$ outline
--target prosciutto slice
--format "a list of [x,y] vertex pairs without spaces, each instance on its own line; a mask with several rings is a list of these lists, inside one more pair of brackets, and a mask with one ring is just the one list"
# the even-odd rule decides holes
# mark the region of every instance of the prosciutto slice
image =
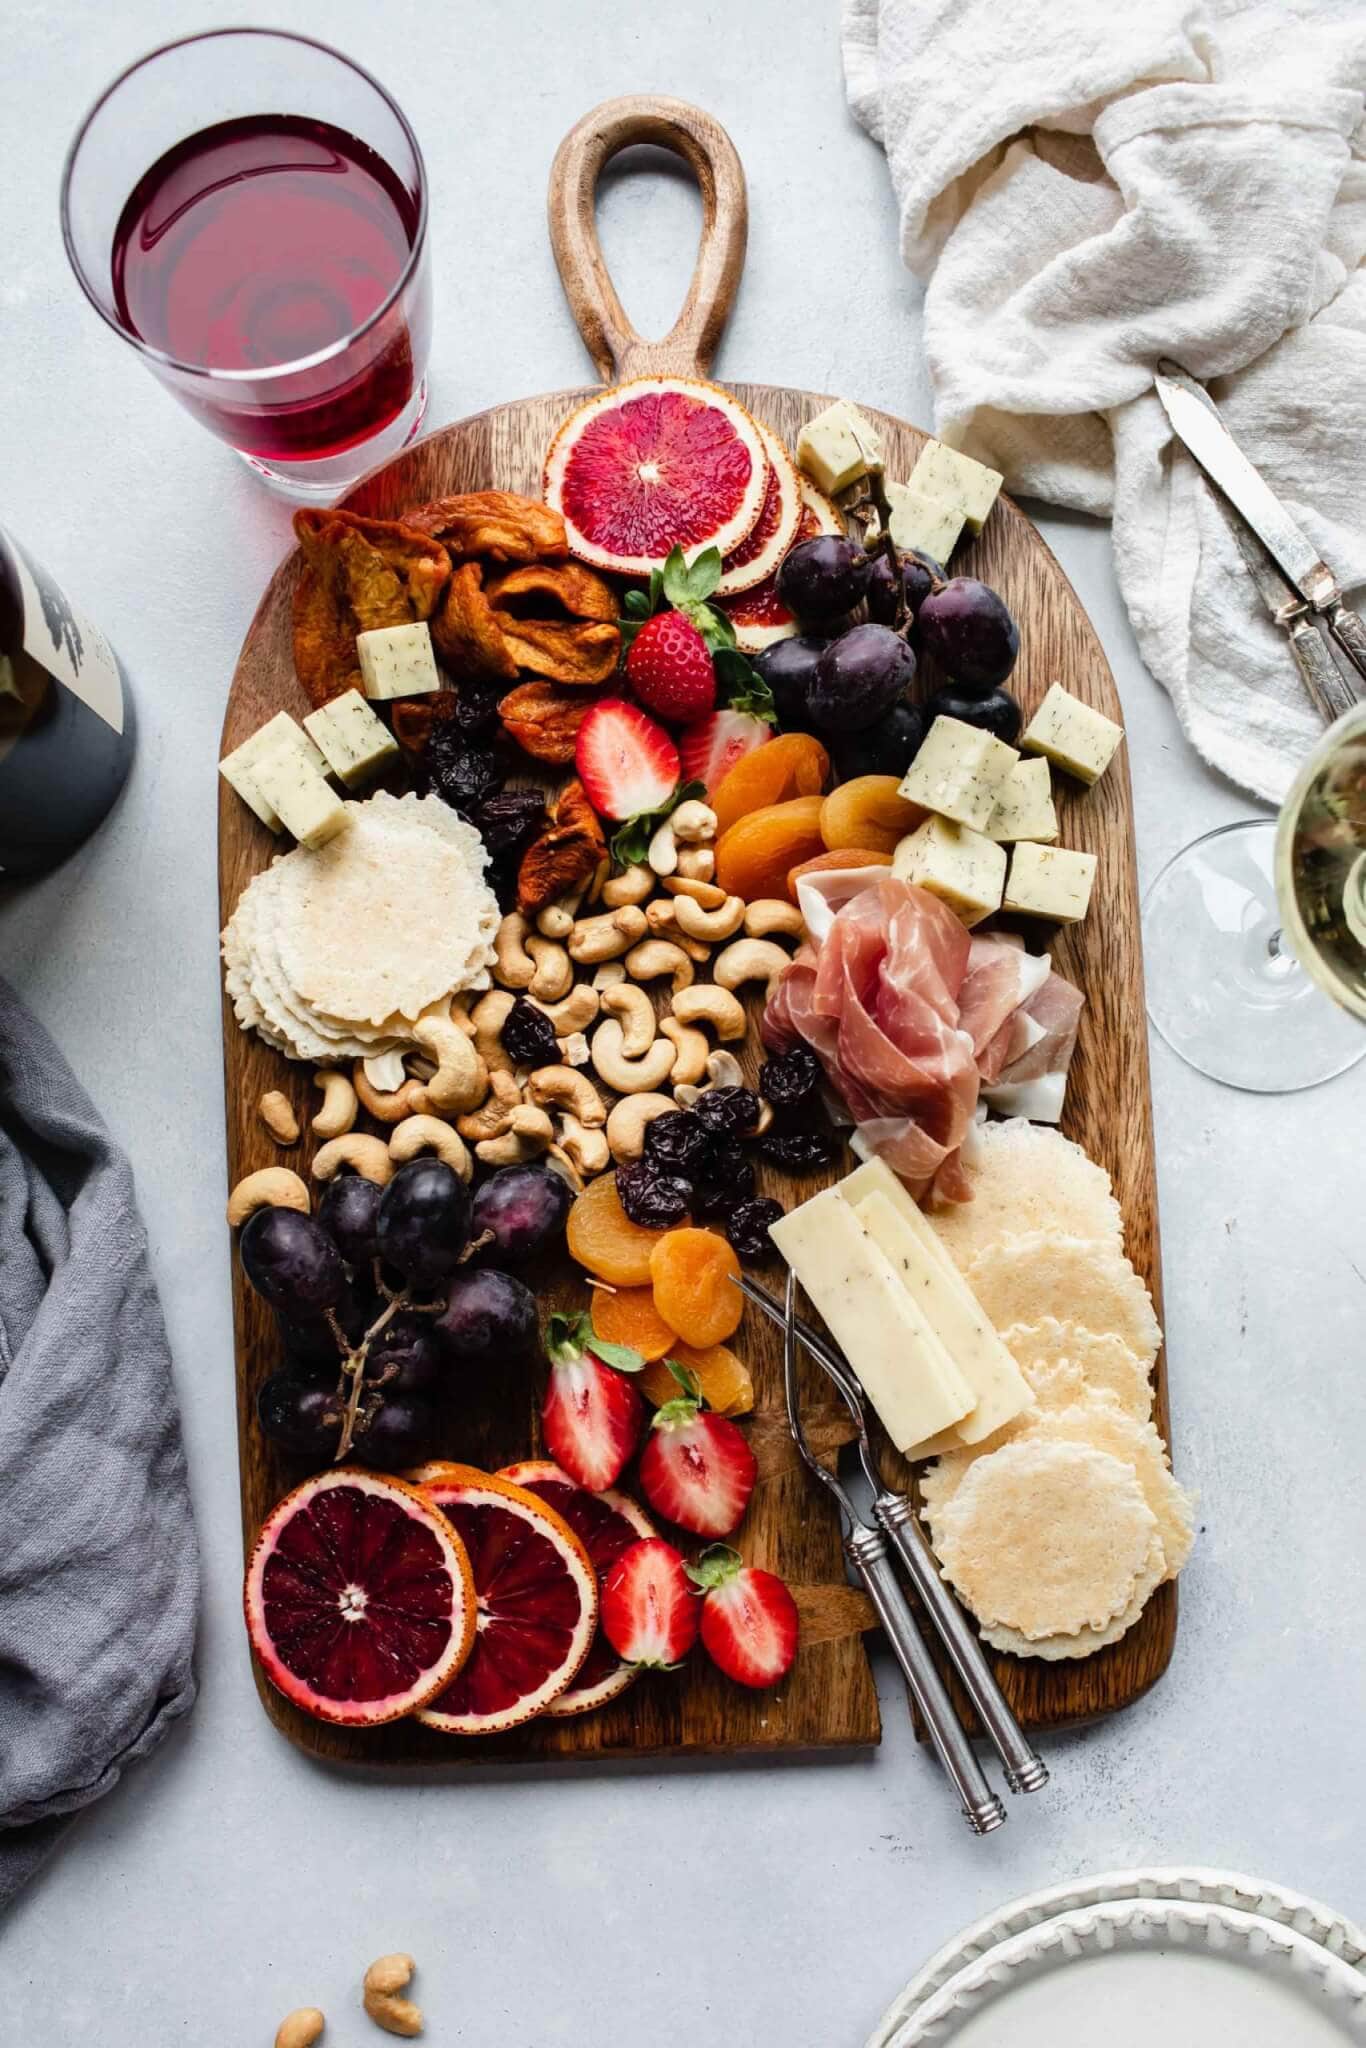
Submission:
[[1082,997],[1014,936],[971,936],[939,898],[880,869],[855,876],[820,876],[821,889],[803,907],[812,936],[776,983],[764,1015],[763,1040],[775,1052],[810,1045],[855,1124],[857,1150],[882,1157],[917,1193],[951,1201],[971,1198],[960,1156],[984,1083],[1011,1089],[1039,1083],[1046,1074],[1065,1078]]

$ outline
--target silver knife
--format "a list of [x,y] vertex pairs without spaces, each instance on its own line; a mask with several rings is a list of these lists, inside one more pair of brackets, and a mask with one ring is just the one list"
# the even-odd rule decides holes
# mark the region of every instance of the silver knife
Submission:
[[1314,610],[1322,614],[1329,633],[1358,673],[1366,680],[1366,625],[1355,611],[1344,604],[1338,580],[1308,538],[1237,445],[1205,389],[1176,364],[1164,358],[1155,372],[1156,390],[1175,431],[1205,473],[1224,494],[1264,544],[1281,571]]
[[1291,652],[1307,692],[1327,724],[1356,707],[1357,695],[1333,658],[1312,620],[1308,603],[1285,583],[1259,539],[1235,511],[1228,520],[1253,582],[1276,623],[1286,630]]

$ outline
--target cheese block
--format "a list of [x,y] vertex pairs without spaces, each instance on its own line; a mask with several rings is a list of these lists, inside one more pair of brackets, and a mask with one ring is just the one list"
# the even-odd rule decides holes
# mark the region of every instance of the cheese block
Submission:
[[886,493],[890,510],[889,529],[894,542],[901,551],[923,553],[942,566],[948,561],[964,526],[964,513],[956,504],[927,494],[912,485],[889,482]]
[[933,814],[896,846],[892,867],[893,876],[920,886],[946,903],[969,928],[1000,908],[1006,879],[1007,857],[1004,848],[991,838]]
[[282,821],[260,790],[253,772],[255,763],[278,748],[292,749],[302,765],[320,774],[326,771],[324,757],[305,732],[288,713],[281,711],[261,726],[219,763],[220,773],[269,829],[277,834],[282,828]]
[[1058,836],[1058,822],[1053,797],[1049,762],[1044,757],[1017,760],[998,797],[995,810],[987,828],[988,836],[1000,842],[1036,841],[1052,843]]
[[876,429],[855,407],[842,398],[817,415],[800,430],[796,448],[797,463],[825,493],[834,496],[882,465],[881,443]]
[[856,1169],[836,1188],[916,1298],[940,1340],[975,1394],[975,1405],[967,1416],[915,1449],[916,1456],[938,1455],[942,1448],[977,1444],[1033,1405],[1034,1396],[1015,1359],[1006,1348],[931,1225],[886,1162],[875,1158]]
[[1003,900],[1005,910],[1065,922],[1076,922],[1085,917],[1089,905],[1098,857],[1090,853],[1023,842],[1014,848]]
[[251,764],[251,776],[264,798],[299,843],[315,850],[351,824],[350,810],[314,767],[302,759],[288,742]]
[[366,696],[373,700],[389,700],[435,692],[441,687],[427,622],[423,621],[387,628],[373,629],[357,635],[357,652]]
[[1003,474],[937,441],[930,441],[922,452],[908,480],[912,489],[955,509],[974,535],[979,533],[999,493],[1003,480]]
[[769,1236],[792,1269],[854,1371],[894,1445],[902,1452],[958,1421],[972,1410],[976,1397],[881,1250],[836,1189],[826,1189],[772,1225]]
[[900,785],[901,796],[979,833],[986,831],[1006,783],[1019,757],[1017,750],[990,734],[953,717],[937,716]]
[[360,785],[387,762],[399,755],[396,740],[359,691],[352,689],[304,718],[304,729],[318,746],[329,767],[349,789]]
[[1055,680],[1021,736],[1022,749],[1043,756],[1088,785],[1094,785],[1110,763],[1124,735],[1122,727],[1067,692]]

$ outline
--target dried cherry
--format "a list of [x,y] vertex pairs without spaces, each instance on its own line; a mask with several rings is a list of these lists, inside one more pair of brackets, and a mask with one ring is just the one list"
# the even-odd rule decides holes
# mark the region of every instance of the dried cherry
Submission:
[[760,1197],[739,1203],[727,1217],[724,1224],[725,1233],[733,1249],[743,1258],[759,1258],[771,1253],[774,1248],[769,1235],[770,1226],[784,1214],[783,1205],[773,1198]]
[[759,1072],[759,1090],[769,1103],[778,1108],[794,1106],[813,1096],[819,1085],[822,1071],[815,1055],[806,1047],[799,1046],[784,1054],[769,1058]]
[[499,731],[498,705],[503,686],[463,678],[458,684],[449,720],[468,742],[487,742]]
[[694,1207],[698,1215],[723,1216],[752,1194],[755,1174],[753,1164],[735,1140],[726,1140],[714,1149],[697,1180]]
[[474,823],[482,803],[502,790],[505,777],[493,753],[489,748],[471,744],[451,723],[435,727],[422,758],[432,792]]
[[710,1154],[711,1136],[706,1125],[692,1111],[665,1112],[647,1125],[644,1142],[644,1156],[663,1170],[687,1177],[698,1171]]
[[783,1128],[776,1125],[758,1140],[760,1154],[772,1164],[792,1172],[814,1171],[829,1164],[836,1156],[838,1141],[831,1132],[808,1128]]
[[760,1116],[760,1100],[752,1090],[742,1086],[710,1088],[704,1092],[693,1107],[693,1112],[710,1131],[739,1137],[752,1132]]
[[553,1024],[547,1015],[522,996],[518,995],[504,1022],[500,1035],[503,1047],[513,1061],[521,1065],[536,1067],[555,1065],[559,1059],[559,1049]]
[[504,789],[483,799],[479,805],[475,822],[491,856],[495,858],[516,851],[543,825],[545,811],[544,800],[540,792],[527,789]]
[[641,1227],[652,1229],[666,1229],[680,1222],[688,1215],[693,1199],[693,1184],[681,1176],[664,1172],[651,1159],[643,1158],[636,1162],[621,1165],[616,1168],[616,1186],[621,1205],[629,1221]]

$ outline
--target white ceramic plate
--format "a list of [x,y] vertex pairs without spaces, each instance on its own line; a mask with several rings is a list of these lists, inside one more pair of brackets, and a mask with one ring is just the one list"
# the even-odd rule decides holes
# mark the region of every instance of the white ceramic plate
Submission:
[[889,2048],[904,2022],[959,1971],[1011,1937],[1067,1911],[1109,1901],[1160,1899],[1225,1905],[1291,1928],[1350,1964],[1360,1965],[1366,1957],[1366,1932],[1307,1895],[1244,1874],[1197,1867],[1145,1867],[1055,1885],[1021,1897],[963,1930],[934,1954],[884,2014],[865,2048]]
[[1070,2048],[1153,2048],[1154,2040],[1166,2048],[1339,2048],[1366,2040],[1366,1973],[1292,1927],[1219,1903],[1130,1898],[1074,1908],[1008,1937],[935,1990],[888,2039],[887,2048]]

